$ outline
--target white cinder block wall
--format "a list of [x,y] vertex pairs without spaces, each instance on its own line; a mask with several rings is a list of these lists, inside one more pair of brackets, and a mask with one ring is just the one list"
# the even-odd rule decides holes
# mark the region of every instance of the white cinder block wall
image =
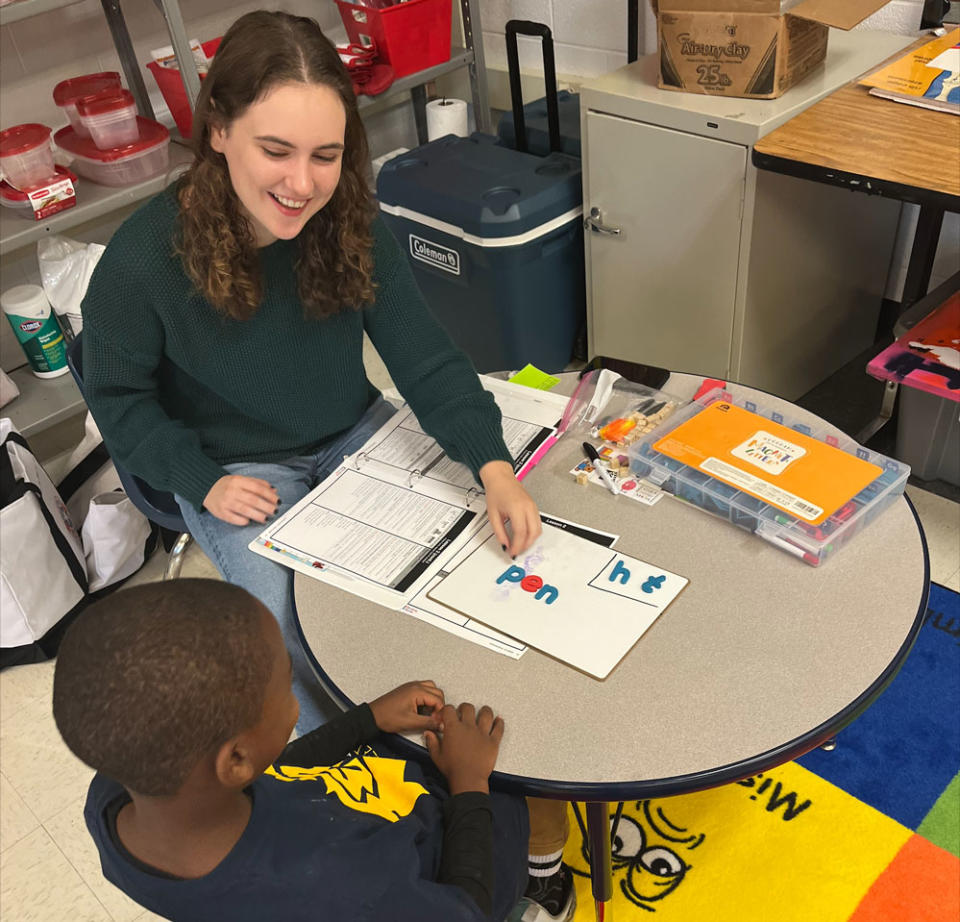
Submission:
[[[506,22],[511,19],[525,19],[546,23],[553,32],[557,71],[571,80],[596,77],[627,63],[627,0],[480,0],[485,51],[488,67],[506,71],[504,32]],[[923,0],[893,0],[857,27],[900,33],[915,32],[919,27]],[[640,54],[656,52],[656,25],[649,0],[641,0],[639,42]],[[519,44],[521,69],[541,73],[539,42],[521,37]]]

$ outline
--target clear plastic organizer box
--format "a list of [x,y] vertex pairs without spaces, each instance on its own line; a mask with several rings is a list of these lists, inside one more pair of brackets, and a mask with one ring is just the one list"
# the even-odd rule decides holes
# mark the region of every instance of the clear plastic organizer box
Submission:
[[[835,434],[824,425],[812,426],[751,400],[733,397],[727,390],[714,389],[676,412],[653,431],[628,448],[632,473],[667,492],[762,538],[813,566],[818,566],[834,554],[903,494],[910,471],[909,466],[863,447],[849,437]],[[825,443],[880,467],[883,473],[818,525],[812,525],[774,506],[715,477],[654,450],[655,443],[713,403],[721,400]]]

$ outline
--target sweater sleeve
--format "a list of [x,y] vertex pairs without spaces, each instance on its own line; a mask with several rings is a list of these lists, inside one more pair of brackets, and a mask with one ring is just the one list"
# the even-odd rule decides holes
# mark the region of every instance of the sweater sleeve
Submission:
[[483,465],[492,460],[513,461],[503,439],[500,412],[492,396],[482,388],[470,360],[451,340],[430,312],[417,286],[408,262],[385,224],[378,217],[374,223],[377,291],[376,303],[365,312],[365,327],[374,345],[384,361],[398,389],[410,405],[423,429],[436,440],[452,459],[465,464],[475,476]]
[[347,711],[288,744],[278,759],[276,763],[306,767],[334,764],[360,745],[373,739],[379,732],[368,704],[364,703]]
[[[104,253],[93,274],[82,307],[84,326],[82,335],[84,395],[113,459],[157,489],[178,493],[199,508],[211,486],[227,472],[202,452],[198,435],[165,412],[158,395],[158,380],[162,372],[164,328],[151,302],[151,286],[140,281],[128,255],[138,244],[121,230]],[[149,240],[140,242],[145,250],[156,243]]]
[[489,915],[492,910],[494,877],[493,860],[493,829],[489,795],[481,792],[469,792],[453,796],[443,804],[444,823],[443,853],[437,882],[459,886],[472,897],[483,913]]

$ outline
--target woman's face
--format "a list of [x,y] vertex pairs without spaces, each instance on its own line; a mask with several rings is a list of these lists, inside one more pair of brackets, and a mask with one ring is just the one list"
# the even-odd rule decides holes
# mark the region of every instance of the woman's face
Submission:
[[328,86],[287,83],[275,87],[224,128],[212,128],[210,146],[225,157],[233,187],[255,230],[258,247],[266,246],[278,239],[292,239],[298,235],[308,220],[327,204],[337,187],[341,173],[346,114],[338,92]]

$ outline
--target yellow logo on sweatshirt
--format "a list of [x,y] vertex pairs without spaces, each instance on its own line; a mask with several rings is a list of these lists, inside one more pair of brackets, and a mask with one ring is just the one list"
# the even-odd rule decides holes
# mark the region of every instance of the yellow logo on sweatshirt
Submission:
[[393,822],[411,813],[418,798],[429,792],[420,783],[404,780],[405,761],[362,754],[356,754],[332,766],[301,767],[281,765],[278,769],[270,766],[265,773],[280,781],[295,782],[323,780],[327,793],[337,797],[343,805],[360,812],[376,815]]

